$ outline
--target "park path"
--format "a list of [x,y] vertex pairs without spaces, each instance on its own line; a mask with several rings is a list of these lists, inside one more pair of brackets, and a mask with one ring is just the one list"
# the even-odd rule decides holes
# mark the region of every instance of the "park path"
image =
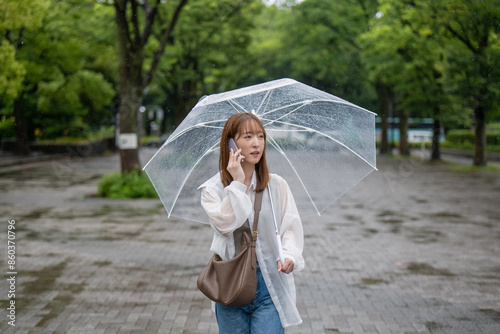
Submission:
[[[432,165],[419,161],[379,157],[379,171],[371,174],[321,216],[304,219],[306,270],[295,275],[298,295],[298,306],[304,321],[302,325],[288,329],[286,333],[500,333],[500,172],[452,172],[447,164]],[[211,230],[206,226],[168,218],[159,200],[109,200],[95,197],[97,179],[104,174],[119,169],[118,155],[104,157],[70,158],[41,162],[33,166],[11,168],[0,175],[2,218],[0,241],[4,254],[0,258],[3,278],[0,287],[1,315],[0,332],[8,333],[217,333],[217,325],[208,300],[196,289],[196,277],[210,257]],[[7,226],[9,220],[16,220],[16,327],[9,326],[7,314]],[[144,149],[140,160],[144,163],[155,151]]]

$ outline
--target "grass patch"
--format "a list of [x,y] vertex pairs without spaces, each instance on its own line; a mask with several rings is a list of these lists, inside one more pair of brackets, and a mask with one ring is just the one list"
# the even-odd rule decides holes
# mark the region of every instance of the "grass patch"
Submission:
[[479,166],[468,165],[450,164],[449,168],[453,171],[462,172],[500,172],[500,166],[495,165]]
[[98,182],[98,196],[118,199],[133,198],[158,198],[158,196],[146,173],[138,171],[132,171],[125,174],[118,172],[113,172],[102,177]]

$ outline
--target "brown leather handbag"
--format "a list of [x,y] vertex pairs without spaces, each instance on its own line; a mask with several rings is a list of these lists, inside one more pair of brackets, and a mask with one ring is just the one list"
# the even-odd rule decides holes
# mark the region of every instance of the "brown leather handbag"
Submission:
[[256,259],[255,248],[257,236],[257,228],[262,199],[262,191],[255,194],[254,209],[254,220],[251,238],[247,231],[243,232],[241,243],[240,251],[232,260],[222,261],[219,255],[215,254],[198,278],[197,283],[198,287],[203,294],[213,301],[220,304],[234,307],[246,305],[252,301],[255,296],[257,283],[256,280]]

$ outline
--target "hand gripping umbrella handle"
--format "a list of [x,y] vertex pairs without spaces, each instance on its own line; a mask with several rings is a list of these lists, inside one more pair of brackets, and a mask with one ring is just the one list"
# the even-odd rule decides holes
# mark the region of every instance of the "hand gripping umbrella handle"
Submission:
[[281,239],[278,229],[275,213],[274,208],[271,192],[271,190],[269,184],[268,185],[268,190],[271,206],[271,210],[273,215],[273,219],[275,227],[277,245],[278,249],[279,257],[282,264],[283,266],[285,262],[283,254]]

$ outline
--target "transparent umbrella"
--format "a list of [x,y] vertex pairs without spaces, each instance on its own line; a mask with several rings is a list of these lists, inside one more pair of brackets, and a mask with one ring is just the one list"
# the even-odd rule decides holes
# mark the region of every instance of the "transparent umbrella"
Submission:
[[208,217],[201,206],[199,186],[218,172],[219,142],[224,124],[233,113],[252,112],[260,118],[267,132],[266,155],[270,171],[280,175],[288,182],[302,217],[314,214],[319,215],[328,207],[376,168],[375,129],[375,114],[340,98],[291,79],[281,79],[202,98],[145,166],[145,170],[156,190],[169,216],[177,217],[208,224]]

